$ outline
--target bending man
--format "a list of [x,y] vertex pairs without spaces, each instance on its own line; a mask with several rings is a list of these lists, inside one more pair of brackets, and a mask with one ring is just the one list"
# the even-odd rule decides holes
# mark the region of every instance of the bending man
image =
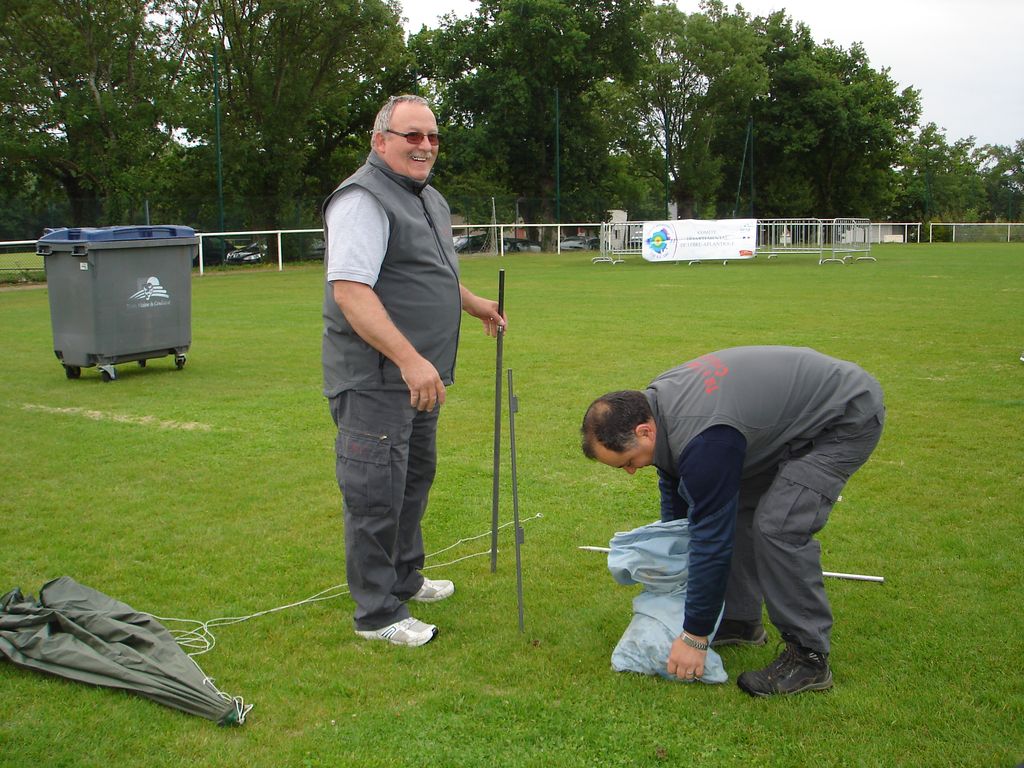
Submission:
[[689,361],[657,377],[645,391],[615,391],[595,400],[587,410],[582,427],[584,454],[630,473],[652,464],[658,469],[662,520],[690,519],[689,581],[683,633],[673,642],[667,670],[683,679],[702,676],[705,654],[724,599],[724,615],[713,644],[763,645],[762,604],[787,645],[784,652],[764,669],[742,673],[737,685],[751,695],[765,696],[831,688],[832,676],[829,661],[832,614],[823,583],[819,543],[811,537],[826,524],[830,510],[850,476],[867,460],[881,436],[885,412],[880,384],[859,366],[804,348],[762,346],[726,349]]

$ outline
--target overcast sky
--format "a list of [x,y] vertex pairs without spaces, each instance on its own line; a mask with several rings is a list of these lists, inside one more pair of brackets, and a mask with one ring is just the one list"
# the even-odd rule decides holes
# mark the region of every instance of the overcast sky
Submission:
[[[1012,144],[1024,138],[1024,0],[805,0],[746,0],[740,4],[751,16],[764,16],[783,7],[794,20],[806,23],[818,43],[828,38],[847,49],[855,42],[862,42],[874,70],[888,69],[900,88],[911,86],[921,91],[922,124],[933,122],[945,129],[948,142],[973,136],[978,144]],[[476,0],[405,0],[406,29],[417,32],[422,26],[437,27],[439,17],[450,12],[461,18],[476,12]],[[699,10],[698,0],[678,0],[679,9],[689,13]],[[735,8],[736,0],[726,0],[728,8]]]

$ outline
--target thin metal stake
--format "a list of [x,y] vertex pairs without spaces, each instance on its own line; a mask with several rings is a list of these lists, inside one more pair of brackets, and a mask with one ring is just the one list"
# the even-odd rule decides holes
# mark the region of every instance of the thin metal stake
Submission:
[[[500,463],[502,384],[503,350],[503,326],[499,325],[497,332],[496,345],[495,402],[493,458],[492,513],[491,544],[491,572],[496,573],[498,544],[499,512],[499,485]],[[504,316],[504,292],[505,270],[501,269],[499,273],[498,306],[499,315]]]
[[513,498],[513,516],[515,536],[515,552],[518,610],[518,620],[520,633],[524,632],[524,613],[521,560],[521,545],[524,539],[524,533],[519,520],[515,433],[515,414],[518,410],[518,399],[513,392],[513,373],[511,367],[507,372],[509,400],[509,426],[512,488]]

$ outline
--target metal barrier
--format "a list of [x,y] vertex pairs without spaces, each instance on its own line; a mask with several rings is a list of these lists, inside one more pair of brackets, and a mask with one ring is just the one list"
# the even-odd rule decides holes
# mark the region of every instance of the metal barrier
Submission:
[[630,255],[642,255],[643,222],[606,222],[601,224],[600,240],[601,254],[592,258],[592,263],[623,263],[623,256]]
[[850,217],[821,220],[815,218],[795,219],[758,219],[757,254],[771,258],[789,254],[813,255],[818,257],[818,263],[847,263],[851,261],[866,260],[877,261],[871,254],[871,222],[867,219]]
[[871,256],[870,220],[866,219],[850,218],[837,218],[828,222],[828,237],[831,247],[831,257],[825,257],[823,253],[819,260],[819,264],[830,262],[843,263],[864,260],[876,261],[875,257]]
[[823,221],[815,218],[791,218],[789,219],[759,219],[757,229],[757,255],[765,255],[768,259],[789,254],[802,254],[817,255],[820,260],[824,247]]

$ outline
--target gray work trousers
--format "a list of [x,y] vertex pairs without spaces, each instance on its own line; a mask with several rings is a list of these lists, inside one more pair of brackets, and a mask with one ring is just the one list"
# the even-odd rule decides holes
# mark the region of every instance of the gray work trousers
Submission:
[[833,616],[824,585],[819,542],[812,537],[825,526],[832,508],[848,478],[867,460],[882,435],[884,407],[876,413],[823,432],[808,445],[796,449],[774,469],[741,481],[735,540],[725,600],[724,619],[761,623],[763,602],[770,619],[785,639],[822,653],[829,654]]
[[421,526],[436,468],[436,436],[439,408],[423,413],[410,406],[407,391],[347,391],[329,399],[330,410],[338,430],[336,441],[336,475],[343,499],[347,586],[356,605],[354,620],[356,630],[375,630],[410,616],[406,603],[423,585],[424,549]]

